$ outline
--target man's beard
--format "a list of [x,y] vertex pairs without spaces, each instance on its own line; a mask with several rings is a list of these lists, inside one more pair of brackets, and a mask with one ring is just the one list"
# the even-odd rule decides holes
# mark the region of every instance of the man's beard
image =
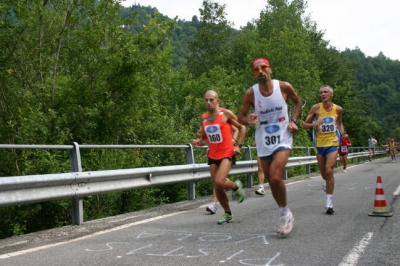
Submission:
[[267,81],[267,79],[265,75],[259,75],[257,79],[259,83],[264,83],[264,85]]

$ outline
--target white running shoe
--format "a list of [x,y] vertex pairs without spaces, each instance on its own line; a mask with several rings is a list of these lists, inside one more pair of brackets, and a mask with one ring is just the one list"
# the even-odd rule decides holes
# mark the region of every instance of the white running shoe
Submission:
[[346,173],[346,170],[344,168],[343,173]]
[[285,215],[282,215],[280,218],[280,223],[279,227],[278,232],[280,235],[284,235],[289,233],[292,232],[294,219],[292,214],[291,211],[287,211],[289,212]]
[[260,195],[265,195],[265,191],[264,187],[260,186],[255,192],[255,194]]
[[217,204],[215,203],[211,203],[211,204],[207,206],[206,211],[210,212],[212,214],[216,214],[217,212]]

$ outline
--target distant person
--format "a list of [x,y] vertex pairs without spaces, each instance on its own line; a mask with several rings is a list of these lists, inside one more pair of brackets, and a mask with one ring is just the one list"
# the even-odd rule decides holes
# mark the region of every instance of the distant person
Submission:
[[[193,147],[202,146],[208,143],[208,152],[207,154],[211,177],[214,185],[215,193],[219,202],[223,208],[225,212],[220,220],[218,220],[218,224],[232,223],[233,217],[229,204],[228,198],[224,190],[227,189],[233,189],[237,202],[240,203],[244,200],[244,194],[242,182],[239,180],[232,182],[228,177],[230,170],[235,161],[235,155],[239,154],[246,135],[246,128],[238,122],[236,115],[232,111],[225,109],[219,107],[219,98],[217,92],[210,90],[205,93],[205,104],[208,111],[201,116],[201,125],[200,138],[194,139],[192,142]],[[238,142],[234,145],[232,141],[232,126],[235,126],[239,132]]]
[[375,158],[375,148],[377,144],[378,143],[376,139],[374,139],[372,135],[371,135],[369,139],[368,140],[369,157],[371,162],[373,158],[374,160]]
[[258,187],[255,191],[255,194],[263,196],[264,194],[265,196],[265,188],[264,184],[265,178],[264,172],[262,168],[261,161],[261,160],[257,155],[257,165],[258,169],[257,171],[258,183]]
[[[241,124],[246,125],[256,125],[255,136],[257,155],[260,159],[261,165],[273,196],[279,208],[280,221],[278,231],[282,235],[290,233],[293,228],[294,218],[287,204],[286,184],[282,179],[283,173],[287,164],[293,140],[292,134],[298,132],[297,120],[301,114],[302,108],[302,104],[301,100],[290,83],[283,81],[271,79],[272,69],[268,60],[264,58],[257,58],[251,65],[254,77],[257,79],[257,83],[248,89],[245,93],[238,117]],[[292,119],[289,119],[288,107],[287,102],[289,99],[293,104],[293,110]],[[251,107],[254,113],[248,114]]]
[[332,87],[326,85],[322,85],[319,90],[321,99],[321,102],[312,106],[303,124],[304,129],[316,129],[316,139],[315,137],[317,152],[316,156],[321,175],[325,182],[323,187],[326,192],[326,202],[325,209],[327,214],[334,214],[333,203],[333,195],[335,182],[334,177],[334,168],[336,164],[338,152],[338,144],[339,140],[336,133],[337,128],[342,136],[345,132],[342,122],[342,118],[343,108],[333,103],[332,100],[334,94]]
[[343,166],[343,172],[346,173],[347,163],[347,159],[349,151],[349,146],[353,145],[347,133],[345,131],[344,134],[340,137],[339,154],[340,160]]
[[392,162],[394,162],[396,159],[396,144],[394,140],[395,139],[391,139],[389,143],[389,150],[391,157]]
[[[265,188],[264,184],[265,180],[265,176],[264,172],[262,168],[261,162],[259,157],[257,155],[257,167],[258,187],[255,191],[255,194],[260,195],[265,195]],[[253,146],[256,146],[256,143],[253,143]]]

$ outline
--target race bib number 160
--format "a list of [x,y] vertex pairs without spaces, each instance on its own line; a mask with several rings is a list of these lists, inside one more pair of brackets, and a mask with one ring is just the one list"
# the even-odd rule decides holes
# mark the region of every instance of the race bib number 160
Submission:
[[222,135],[220,127],[221,126],[217,124],[217,125],[206,126],[205,129],[205,131],[209,141],[209,143],[222,143],[223,141]]

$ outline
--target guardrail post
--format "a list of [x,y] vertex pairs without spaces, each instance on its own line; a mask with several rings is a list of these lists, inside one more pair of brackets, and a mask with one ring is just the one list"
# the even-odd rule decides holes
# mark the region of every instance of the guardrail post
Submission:
[[[311,172],[311,167],[310,165],[306,165],[306,173],[308,176]],[[306,147],[305,154],[306,156],[310,156],[310,151],[309,147]]]
[[[79,197],[74,197],[72,200],[72,224],[75,225],[81,225],[83,222],[83,199]],[[72,142],[73,148],[69,153],[70,160],[71,164],[72,172],[82,172],[81,158],[80,153],[79,144],[76,142]]]
[[[358,159],[358,163],[362,162],[361,161],[365,162],[366,160],[366,156],[362,156],[362,159],[360,156]],[[358,152],[363,152],[365,151],[361,148],[358,148]]]
[[[357,164],[361,163],[360,162],[360,157],[357,157]],[[356,148],[354,151],[358,153],[360,150],[359,148]]]
[[[188,144],[188,146],[186,149],[186,154],[187,164],[193,164],[195,163],[194,156],[193,146],[190,144]],[[187,185],[188,185],[188,199],[190,200],[194,200],[195,198],[195,184],[193,181],[189,181]]]
[[[251,161],[252,160],[251,149],[249,145],[247,145],[245,150],[245,158],[247,161]],[[252,187],[253,183],[253,177],[252,179],[253,173],[249,173],[248,175],[247,173],[247,187],[250,188]]]
[[286,166],[282,174],[282,180],[287,180],[287,169]]
[[[349,154],[354,152],[353,149],[353,147],[349,147]],[[351,164],[354,164],[354,158],[351,158]]]

